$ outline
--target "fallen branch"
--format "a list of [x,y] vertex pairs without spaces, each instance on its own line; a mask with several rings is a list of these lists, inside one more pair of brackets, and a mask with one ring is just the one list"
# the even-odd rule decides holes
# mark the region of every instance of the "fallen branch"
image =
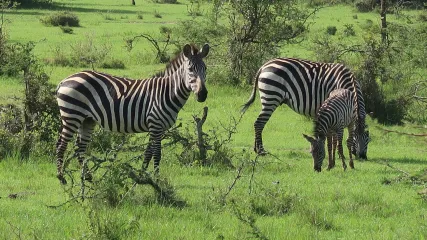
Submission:
[[378,163],[386,166],[392,169],[400,172],[406,175],[406,176],[410,176],[410,173],[407,172],[403,170],[397,168],[393,166],[387,162],[378,162]]
[[427,133],[416,134],[414,133],[408,133],[392,130],[382,128],[377,126],[377,128],[385,132],[390,133],[395,133],[403,135],[418,137],[427,137]]

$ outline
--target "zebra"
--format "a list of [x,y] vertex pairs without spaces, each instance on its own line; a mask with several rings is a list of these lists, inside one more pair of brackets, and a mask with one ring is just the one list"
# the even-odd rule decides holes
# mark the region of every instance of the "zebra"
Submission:
[[354,146],[354,150],[353,154],[363,159],[367,159],[367,151],[369,139],[369,132],[365,123],[366,112],[365,111],[365,106],[360,86],[350,69],[339,63],[323,63],[294,58],[276,58],[268,61],[261,67],[256,74],[252,92],[250,98],[243,106],[242,113],[246,111],[250,105],[254,102],[256,94],[256,89],[259,88],[262,109],[254,124],[255,138],[254,151],[259,154],[266,154],[263,146],[262,137],[262,132],[266,124],[273,113],[278,106],[284,103],[297,113],[314,118],[317,111],[323,102],[334,89],[344,88],[356,93],[357,123],[355,127],[356,131],[353,142]]
[[[63,185],[67,183],[64,177],[63,157],[68,143],[77,132],[76,147],[76,155],[81,166],[83,162],[83,156],[90,141],[92,133],[96,124],[109,131],[124,133],[132,133],[149,132],[149,142],[144,154],[144,159],[142,169],[146,170],[152,158],[154,159],[154,172],[158,174],[161,157],[161,140],[165,131],[175,124],[178,113],[188,99],[191,92],[195,93],[198,102],[205,102],[208,92],[205,85],[206,77],[206,66],[203,60],[209,53],[209,45],[205,44],[200,51],[194,45],[186,44],[183,49],[167,66],[166,70],[157,76],[146,79],[136,80],[120,77],[94,71],[84,71],[71,75],[60,82],[56,91],[56,95],[62,122],[62,129],[56,145],[57,171],[57,177]],[[92,177],[88,175],[88,181]]]
[[352,169],[354,169],[354,165],[352,157],[353,139],[355,124],[357,120],[357,104],[353,93],[347,89],[338,89],[331,92],[330,97],[326,99],[319,109],[314,124],[314,138],[303,134],[303,136],[311,145],[311,152],[313,159],[315,171],[321,172],[322,163],[325,156],[325,141],[327,138],[328,144],[329,161],[328,170],[334,167],[335,163],[335,148],[338,147],[338,153],[343,165],[343,169],[346,170],[347,166],[345,162],[345,157],[343,153],[342,141],[344,129],[347,126],[349,136],[347,140],[347,146],[349,150],[350,160],[349,164]]

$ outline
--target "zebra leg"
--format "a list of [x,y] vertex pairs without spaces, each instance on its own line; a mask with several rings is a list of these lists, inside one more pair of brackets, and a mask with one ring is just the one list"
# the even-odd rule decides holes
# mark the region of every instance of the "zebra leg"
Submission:
[[144,159],[143,163],[142,170],[145,171],[149,168],[148,167],[153,155],[153,149],[152,151],[153,141],[154,141],[151,135],[150,134],[149,142],[145,151],[144,155]]
[[57,170],[57,178],[60,180],[61,184],[67,184],[67,182],[65,178],[64,177],[64,168],[65,168],[63,159],[67,146],[69,142],[73,137],[73,136],[77,129],[75,124],[68,124],[67,122],[63,121],[62,125],[62,129],[56,145]]
[[85,180],[92,181],[92,176],[88,169],[87,165],[84,165],[84,155],[86,151],[88,145],[91,139],[93,131],[95,126],[95,122],[91,119],[85,119],[84,121],[78,130],[78,133],[76,141],[76,147],[77,145],[76,153],[80,167],[82,168],[82,176]]
[[268,105],[263,102],[262,110],[261,111],[259,115],[254,124],[255,134],[255,139],[254,150],[257,154],[264,155],[267,153],[264,149],[263,144],[262,137],[262,133],[265,126],[272,114],[279,104],[277,102],[273,103],[269,103]]
[[333,168],[335,164],[335,160],[333,154],[334,156],[334,152],[332,152],[333,146],[333,134],[331,133],[332,134],[328,134],[327,138],[328,152],[329,161],[327,170],[329,170]]
[[353,142],[354,134],[354,127],[355,126],[352,125],[348,126],[348,131],[349,137],[347,139],[347,149],[348,147],[350,161],[349,162],[350,168],[354,169],[354,164],[352,156],[352,154],[354,147],[354,140]]
[[345,162],[345,157],[343,153],[342,139],[343,137],[343,130],[341,130],[337,132],[338,149],[338,153],[340,158],[341,158],[344,171],[345,169],[346,171],[347,166]]
[[333,165],[335,166],[336,153],[338,141],[337,143],[337,136],[335,133],[332,137],[332,153]]
[[152,147],[154,162],[154,173],[158,175],[159,173],[159,166],[161,158],[161,142],[163,134],[163,132],[159,133],[158,133],[153,136],[154,139]]

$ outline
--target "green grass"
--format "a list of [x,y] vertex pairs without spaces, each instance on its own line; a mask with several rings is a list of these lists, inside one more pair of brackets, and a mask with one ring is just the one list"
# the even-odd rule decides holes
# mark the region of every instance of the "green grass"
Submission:
[[[146,186],[136,186],[118,207],[109,207],[105,204],[87,200],[83,204],[69,203],[57,208],[47,206],[64,204],[70,198],[57,180],[54,160],[46,157],[34,158],[22,163],[17,156],[0,160],[0,239],[81,239],[96,238],[97,228],[91,228],[91,223],[98,222],[100,228],[111,229],[110,239],[116,233],[123,239],[244,239],[253,237],[249,225],[239,220],[231,200],[235,200],[235,206],[242,214],[243,218],[254,217],[256,226],[262,234],[271,239],[427,239],[427,203],[417,192],[425,188],[427,184],[413,181],[401,171],[414,175],[426,168],[425,149],[426,142],[424,137],[415,137],[385,132],[383,128],[404,132],[418,133],[427,132],[425,128],[408,124],[404,126],[385,127],[368,118],[372,141],[369,146],[368,161],[355,161],[355,170],[343,171],[339,160],[333,170],[314,173],[308,142],[302,138],[302,133],[311,134],[312,121],[297,114],[283,105],[275,111],[264,131],[264,146],[272,155],[258,158],[254,173],[251,165],[245,165],[241,176],[228,196],[225,206],[217,201],[233,182],[237,174],[236,170],[197,166],[187,167],[180,165],[174,148],[164,148],[160,174],[174,186],[177,196],[186,202],[186,206],[179,208],[156,203],[153,189]],[[68,10],[78,14],[82,27],[74,28],[74,34],[63,34],[58,27],[44,27],[38,18],[52,11],[35,9],[19,10],[4,16],[12,21],[7,24],[7,31],[11,41],[17,42],[36,41],[35,54],[42,59],[54,57],[52,50],[58,46],[68,49],[72,43],[84,40],[88,34],[94,34],[97,43],[111,43],[112,54],[127,64],[125,69],[99,69],[113,74],[135,78],[147,77],[164,67],[160,64],[152,64],[145,58],[152,57],[151,47],[147,42],[139,41],[136,48],[129,53],[125,50],[123,38],[131,34],[157,32],[159,27],[165,24],[172,25],[181,19],[189,19],[185,4],[163,5],[138,1],[136,6],[111,0],[95,4],[86,0],[73,1],[60,1],[62,5],[54,11]],[[250,88],[239,88],[212,84],[213,80],[208,79],[207,87],[209,92],[207,101],[200,105],[192,95],[179,116],[179,121],[185,123],[192,121],[192,114],[201,115],[203,106],[209,106],[209,114],[204,129],[220,128],[221,124],[228,126],[231,115],[238,119],[240,107],[250,95]],[[353,8],[345,6],[336,6],[323,9],[316,15],[315,23],[312,27],[312,34],[324,33],[327,26],[337,25],[337,38],[342,34],[344,24],[354,24],[357,36],[344,38],[348,41],[356,41],[364,36],[360,27],[368,19],[378,22],[377,15],[373,13],[359,14],[355,20]],[[242,160],[247,161],[257,158],[252,150],[253,142],[253,124],[260,110],[259,97],[244,115],[228,147],[235,152],[234,165],[238,167]],[[14,102],[14,95],[20,96],[23,87],[19,80],[1,78],[0,103]],[[83,69],[75,67],[59,67],[45,66],[53,84],[66,77]],[[285,47],[282,56],[312,58],[308,40],[298,45]],[[126,159],[140,152],[120,153],[119,158]],[[89,217],[91,209],[98,213],[98,217]],[[161,19],[153,17],[155,10],[162,15]],[[10,198],[9,194],[17,194],[17,198]],[[76,168],[75,159],[70,167]],[[138,14],[143,14],[143,19],[138,19]],[[397,169],[387,167],[386,162]],[[98,238],[108,239],[106,235]]]

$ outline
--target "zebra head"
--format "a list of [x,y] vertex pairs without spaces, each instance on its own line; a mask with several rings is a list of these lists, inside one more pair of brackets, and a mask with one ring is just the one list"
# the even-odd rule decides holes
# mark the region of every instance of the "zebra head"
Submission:
[[366,127],[362,128],[359,129],[361,130],[356,130],[356,133],[354,139],[354,143],[353,154],[361,158],[366,160],[367,158],[368,143],[370,142],[369,130],[366,130]]
[[203,63],[203,58],[206,57],[209,52],[209,45],[205,44],[200,52],[193,46],[188,44],[183,47],[183,53],[185,57],[186,79],[186,87],[195,93],[198,102],[203,102],[206,100],[208,92],[205,86],[206,74],[206,66],[204,62]]
[[318,137],[316,138],[311,137],[304,134],[303,133],[303,137],[311,144],[310,151],[311,155],[312,154],[314,166],[314,170],[321,173],[321,169],[323,161],[325,157],[325,138]]

